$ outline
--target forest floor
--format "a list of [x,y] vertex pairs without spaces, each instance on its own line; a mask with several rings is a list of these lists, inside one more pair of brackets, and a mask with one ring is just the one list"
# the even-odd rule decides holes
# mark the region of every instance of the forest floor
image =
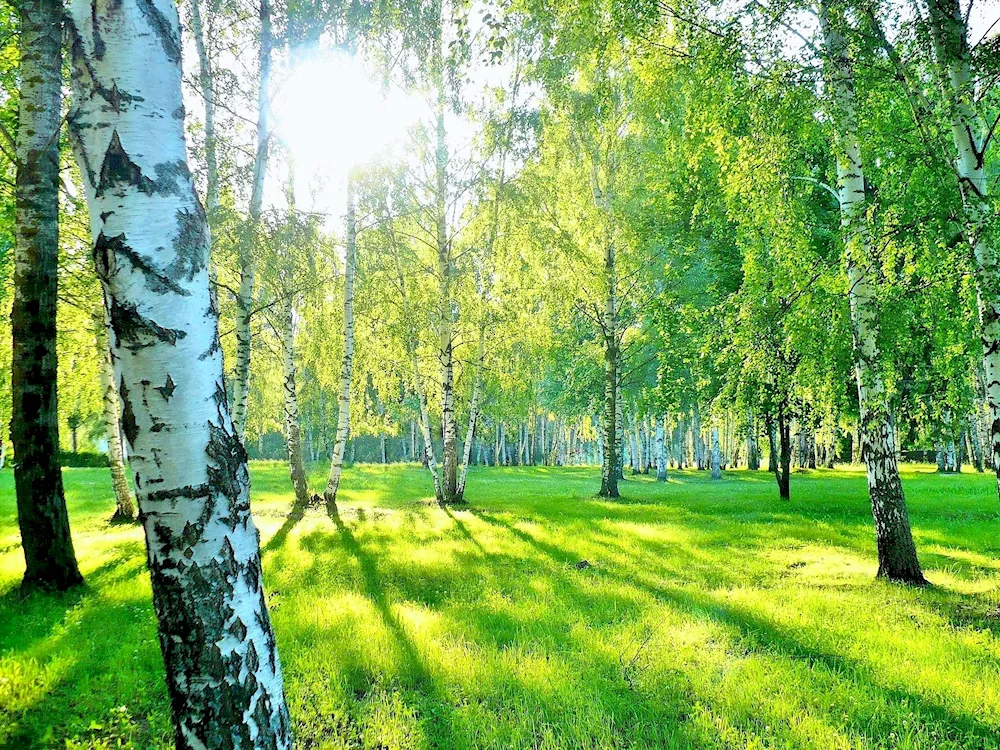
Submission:
[[[770,474],[736,471],[713,483],[707,472],[674,472],[665,486],[644,475],[623,482],[620,501],[597,500],[598,470],[591,468],[472,469],[469,480],[470,507],[445,511],[428,502],[428,476],[416,466],[358,466],[345,471],[339,517],[317,510],[289,518],[291,495],[285,465],[259,462],[252,468],[254,512],[261,532],[266,580],[298,748],[354,748],[1000,748],[1000,508],[990,475],[937,476],[927,467],[908,467],[904,478],[918,550],[932,587],[917,590],[877,581],[872,524],[862,472],[820,470],[792,475],[792,502],[781,503]],[[169,714],[140,528],[107,525],[114,504],[107,470],[68,469],[65,476],[76,549],[88,585],[70,594],[18,596],[17,585],[22,569],[11,471],[0,472],[0,747],[170,747]],[[313,487],[322,487],[323,467],[315,467]]]

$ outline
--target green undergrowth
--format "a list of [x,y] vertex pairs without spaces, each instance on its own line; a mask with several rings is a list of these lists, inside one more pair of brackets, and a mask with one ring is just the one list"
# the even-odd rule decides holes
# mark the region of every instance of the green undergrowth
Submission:
[[[623,482],[621,500],[594,498],[599,479],[596,468],[472,469],[466,506],[442,510],[429,501],[429,476],[417,466],[356,466],[345,471],[338,516],[317,509],[289,517],[291,495],[285,465],[263,462],[253,465],[253,505],[262,540],[266,580],[298,748],[964,748],[1000,749],[1000,654],[998,600],[1000,525],[994,479],[987,475],[938,476],[927,467],[908,468],[904,479],[918,548],[931,588],[913,589],[877,581],[873,534],[864,477],[857,471],[815,471],[793,475],[791,502],[781,503],[769,474],[736,471],[713,483],[706,472],[673,472],[665,485],[643,475]],[[167,748],[171,729],[140,528],[107,525],[114,507],[107,469],[67,469],[65,479],[77,553],[88,584],[70,594],[20,596],[17,587],[22,568],[11,471],[0,472],[0,747]],[[312,485],[322,487],[323,467],[317,466]]]

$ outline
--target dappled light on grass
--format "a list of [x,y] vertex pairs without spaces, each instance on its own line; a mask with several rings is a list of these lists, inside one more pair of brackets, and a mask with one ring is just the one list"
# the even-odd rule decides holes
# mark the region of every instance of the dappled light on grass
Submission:
[[[732,472],[713,484],[706,473],[676,472],[665,486],[643,476],[624,482],[621,501],[596,500],[596,469],[473,469],[468,507],[443,509],[427,504],[427,474],[417,466],[357,466],[345,472],[343,501],[332,516],[317,507],[293,515],[285,466],[271,463],[253,468],[254,507],[261,533],[266,580],[298,745],[319,748],[539,747],[638,748],[1000,748],[1000,652],[994,520],[981,520],[993,502],[990,476],[937,477],[909,472],[905,478],[917,543],[932,589],[919,590],[873,581],[876,565],[864,476],[857,472],[812,472],[794,477],[791,503],[779,503],[769,475]],[[79,592],[19,600],[15,589],[22,564],[12,521],[0,527],[0,746],[61,746],[66,738],[84,747],[169,748],[169,718],[140,529],[106,525],[114,504],[105,471],[69,470],[66,479],[77,550],[89,586]],[[0,518],[13,518],[10,472],[0,474]]]

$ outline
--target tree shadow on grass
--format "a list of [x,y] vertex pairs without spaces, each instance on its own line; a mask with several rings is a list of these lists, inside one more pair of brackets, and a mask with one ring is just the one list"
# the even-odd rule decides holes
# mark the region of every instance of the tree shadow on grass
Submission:
[[334,505],[327,505],[327,514],[335,526],[342,548],[358,562],[361,573],[363,592],[372,603],[384,624],[388,628],[399,647],[403,662],[403,669],[416,690],[433,703],[432,711],[421,711],[422,718],[429,723],[435,737],[435,746],[449,747],[455,744],[454,734],[457,727],[457,720],[454,716],[450,699],[444,692],[427,666],[418,649],[393,609],[383,587],[375,561],[359,542]]
[[262,555],[284,546],[286,540],[289,534],[292,530],[305,516],[305,507],[295,503],[285,519],[282,525],[271,537],[261,550]]
[[[789,630],[780,628],[751,610],[739,606],[720,602],[709,594],[697,594],[676,588],[655,591],[658,599],[668,601],[686,611],[712,619],[738,635],[750,653],[766,654],[804,662],[811,667],[819,664],[830,679],[846,682],[870,694],[876,694],[893,704],[915,708],[919,715],[941,726],[960,731],[965,741],[975,741],[978,748],[996,747],[997,728],[967,714],[957,713],[917,692],[886,684],[876,676],[870,667],[862,661],[805,643]],[[883,738],[901,730],[894,720],[883,716],[875,709],[870,713],[860,712],[844,707],[843,721],[846,727],[859,736],[874,731]]]

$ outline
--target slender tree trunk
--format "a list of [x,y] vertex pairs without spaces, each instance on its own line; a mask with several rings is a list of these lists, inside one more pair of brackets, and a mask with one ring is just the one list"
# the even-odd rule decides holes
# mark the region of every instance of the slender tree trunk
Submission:
[[20,8],[20,80],[19,125],[16,138],[16,217],[14,259],[14,296],[11,314],[12,338],[12,408],[11,435],[16,457],[14,472],[17,510],[26,570],[21,586],[63,590],[82,582],[74,551],[59,462],[56,323],[59,234],[59,134],[61,126],[61,57],[63,10],[59,0],[21,0]]
[[112,484],[116,499],[116,509],[111,519],[111,523],[129,523],[136,520],[136,504],[127,476],[121,428],[121,400],[119,396],[111,347],[113,335],[107,313],[107,305],[102,303],[95,312],[94,317],[95,328],[98,328],[97,343],[102,364],[103,415],[106,435],[108,440],[108,451]]
[[[278,657],[262,584],[258,536],[250,511],[249,476],[245,450],[229,415],[217,321],[208,275],[208,226],[187,166],[181,86],[180,32],[176,6],[164,0],[99,0],[72,4],[72,34],[74,103],[69,125],[88,198],[97,272],[108,300],[123,411],[122,430],[128,443],[147,544],[147,556],[178,748],[291,748],[290,726]],[[142,75],[136,75],[136,61],[143,61]]]
[[721,479],[721,461],[719,435],[718,427],[713,426],[711,431],[712,447],[711,445],[712,454],[711,459],[712,479]]
[[[442,440],[441,503],[450,504],[462,502],[458,492],[458,456],[454,380],[454,326],[452,302],[452,272],[451,241],[448,235],[446,210],[447,204],[447,171],[448,155],[446,143],[444,69],[437,71],[438,98],[437,106],[436,177],[435,205],[436,223],[439,335],[439,356],[441,372],[442,410]],[[443,50],[438,50],[439,66],[443,57]],[[443,44],[439,38],[438,45]]]
[[210,31],[206,34],[201,9],[202,0],[191,0],[190,4],[192,34],[198,59],[198,82],[205,110],[204,131],[205,164],[207,181],[205,207],[207,215],[210,220],[214,217],[219,202],[219,188],[217,159],[217,140],[215,128],[215,97],[213,71],[206,44]]
[[838,186],[847,269],[856,373],[859,395],[863,457],[866,467],[878,546],[879,576],[908,583],[925,584],[916,553],[897,463],[887,395],[879,372],[878,325],[875,293],[868,275],[867,265],[874,256],[867,230],[865,184],[859,143],[853,81],[853,65],[846,41],[839,30],[845,8],[841,0],[820,0],[820,16],[831,95],[831,114],[836,134]]
[[307,480],[302,452],[301,430],[298,409],[294,352],[294,317],[293,294],[287,294],[282,323],[283,380],[283,398],[286,446],[290,475],[295,497],[295,507],[304,508],[309,501]]
[[475,438],[479,414],[479,405],[483,364],[485,355],[485,330],[481,328],[479,334],[478,352],[475,370],[473,387],[470,404],[469,420],[465,440],[456,493],[456,502],[463,502],[468,468],[472,454],[472,450]]
[[778,422],[777,428],[779,447],[779,458],[776,470],[776,474],[780,500],[790,500],[790,472],[792,456],[791,421],[783,408],[779,407]]
[[356,213],[353,186],[348,184],[347,229],[345,260],[343,349],[338,400],[338,417],[336,434],[328,480],[324,494],[324,498],[328,506],[335,507],[338,488],[342,474],[343,462],[350,425],[350,398],[354,349],[354,316],[353,312],[356,257]]
[[261,215],[269,149],[270,127],[270,102],[269,87],[273,41],[272,37],[270,0],[259,0],[260,35],[259,56],[258,107],[256,133],[256,149],[253,167],[252,189],[248,211],[249,223],[240,244],[239,258],[240,268],[240,284],[236,298],[236,366],[233,384],[233,418],[237,432],[241,439],[245,433],[247,399],[249,390],[251,351],[251,321],[253,313],[255,278],[255,260],[253,256],[253,246],[256,241],[256,232]]
[[657,421],[655,442],[656,440],[657,481],[664,482],[667,480],[667,459],[665,447],[665,438],[666,416],[664,416]]

